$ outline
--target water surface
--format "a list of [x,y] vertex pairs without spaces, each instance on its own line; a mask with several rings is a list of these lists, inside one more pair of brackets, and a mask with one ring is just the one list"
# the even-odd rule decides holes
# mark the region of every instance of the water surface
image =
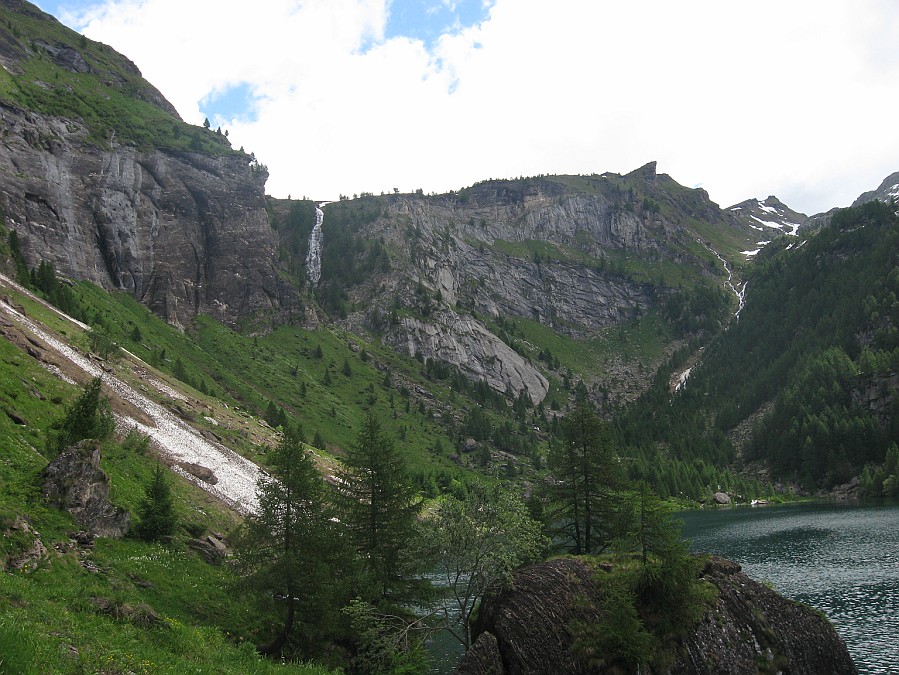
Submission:
[[861,673],[899,673],[899,504],[870,506],[823,504],[804,504],[753,508],[743,507],[682,513],[685,535],[694,550],[718,554],[740,563],[748,574],[756,580],[770,582],[781,594],[817,608],[828,616],[845,642]]

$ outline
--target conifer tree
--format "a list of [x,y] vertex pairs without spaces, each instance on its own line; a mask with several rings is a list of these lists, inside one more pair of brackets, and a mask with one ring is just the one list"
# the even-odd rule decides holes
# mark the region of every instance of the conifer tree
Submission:
[[562,438],[551,447],[548,458],[552,476],[548,489],[551,505],[551,519],[561,524],[575,554],[589,553],[601,550],[607,546],[612,535],[614,496],[620,480],[609,427],[600,419],[586,400],[581,400],[572,412],[565,417],[562,424]]
[[161,464],[157,463],[150,481],[146,487],[144,497],[139,504],[137,509],[139,521],[137,528],[138,536],[146,540],[157,540],[173,534],[177,521],[170,485],[166,478]]
[[91,438],[101,440],[105,439],[113,432],[115,423],[111,407],[107,398],[101,396],[102,379],[96,376],[83,390],[81,394],[66,411],[64,418],[56,422],[47,440],[48,450],[56,456],[66,448],[82,440]]
[[345,572],[345,565],[335,563],[332,554],[339,539],[331,531],[330,513],[324,499],[324,484],[311,457],[306,453],[297,429],[289,424],[279,445],[271,456],[271,463],[276,476],[262,475],[257,485],[259,512],[248,516],[235,541],[236,561],[247,587],[256,592],[262,604],[271,608],[272,598],[278,598],[279,625],[275,639],[259,648],[262,653],[278,655],[289,641],[297,623],[303,625],[306,643],[310,642],[310,632],[323,630],[328,618],[336,614],[330,603],[337,586],[333,581],[338,571]]
[[340,474],[340,491],[339,498],[343,519],[350,531],[357,551],[364,563],[366,576],[372,585],[372,593],[381,596],[389,595],[402,585],[402,565],[409,562],[404,553],[413,538],[414,525],[419,506],[419,500],[404,459],[384,432],[378,419],[369,412],[355,442],[349,451]]

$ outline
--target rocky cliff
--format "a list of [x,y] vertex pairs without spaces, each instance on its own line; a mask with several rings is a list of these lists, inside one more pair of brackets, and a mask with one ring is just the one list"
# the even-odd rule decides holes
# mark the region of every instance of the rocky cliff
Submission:
[[[712,248],[735,260],[757,237],[755,231],[735,215],[717,208],[704,191],[685,188],[657,170],[654,162],[625,175],[557,176],[484,182],[447,195],[402,194],[344,200],[325,207],[322,277],[313,294],[333,312],[337,295],[345,299],[338,304],[348,329],[377,332],[401,351],[451,363],[475,379],[485,379],[498,391],[527,392],[535,403],[547,392],[547,368],[533,363],[537,350],[498,325],[517,318],[577,341],[597,339],[610,328],[640,321],[681,289],[705,280],[720,285],[727,276]],[[293,246],[295,260],[304,260],[303,241],[311,228],[312,205],[307,203],[304,223],[292,228],[288,212],[300,205],[281,202],[273,206],[282,246]],[[631,384],[644,376],[636,358],[617,374]]]
[[[677,674],[788,672],[794,674],[857,673],[845,646],[828,621],[814,610],[786,599],[742,573],[737,564],[713,557],[702,570],[702,578],[717,588],[717,598],[696,627],[678,644],[676,660],[667,672]],[[561,558],[519,570],[505,588],[496,588],[483,599],[475,631],[476,641],[455,670],[460,675],[528,673],[580,674],[592,671],[572,653],[571,620],[595,621],[603,610],[599,584],[595,582],[593,568],[581,559]]]
[[869,201],[878,200],[887,203],[896,203],[899,198],[899,172],[894,172],[885,178],[877,189],[863,193],[853,202],[852,206],[859,206]]
[[278,282],[275,245],[265,209],[264,186],[266,174],[246,153],[233,151],[222,134],[184,124],[161,94],[143,80],[134,64],[112,50],[73,33],[27,2],[7,3],[0,26],[0,60],[5,87],[0,89],[0,202],[6,226],[18,232],[22,250],[31,267],[47,259],[61,275],[90,280],[104,287],[127,291],[172,323],[183,324],[197,313],[207,313],[231,325],[251,314],[277,312],[290,291]]

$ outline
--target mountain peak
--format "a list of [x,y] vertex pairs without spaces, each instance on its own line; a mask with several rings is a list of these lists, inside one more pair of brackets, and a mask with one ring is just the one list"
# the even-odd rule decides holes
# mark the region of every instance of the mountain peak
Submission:
[[899,172],[895,172],[886,177],[876,190],[866,192],[861,195],[853,202],[852,206],[859,206],[867,202],[875,200],[886,202],[893,200],[899,200]]
[[727,210],[755,230],[772,236],[778,233],[796,235],[797,231],[808,219],[805,214],[792,210],[774,195],[770,195],[764,200],[752,198],[731,206]]
[[625,175],[635,177],[641,177],[647,179],[654,179],[657,175],[657,161],[651,161]]

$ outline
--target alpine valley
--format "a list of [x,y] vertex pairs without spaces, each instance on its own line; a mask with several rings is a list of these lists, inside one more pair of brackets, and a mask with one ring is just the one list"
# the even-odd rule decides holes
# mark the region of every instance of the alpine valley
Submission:
[[[685,572],[705,585],[677,598],[698,611],[670,617],[654,604],[636,549],[615,550],[632,532],[623,503],[656,515],[666,507],[818,497],[896,497],[899,492],[899,229],[899,173],[846,209],[806,217],[771,196],[721,209],[703,190],[683,187],[651,162],[626,174],[555,175],[484,181],[449,194],[366,194],[329,203],[265,196],[267,168],[219,131],[187,124],[127,58],[74,32],[24,0],[5,0],[0,9],[0,528],[0,672],[418,672],[424,661],[415,639],[412,593],[402,554],[377,568],[370,553],[347,557],[342,530],[309,544],[321,557],[301,569],[312,586],[258,594],[262,577],[246,550],[268,502],[259,485],[291,485],[284,458],[292,438],[324,479],[323,488],[347,497],[359,448],[375,437],[396,450],[418,511],[403,539],[490,489],[512,494],[524,511],[509,506],[490,541],[501,541],[524,520],[545,526],[526,557],[506,556],[481,624],[498,623],[499,581],[512,579],[513,568],[563,549],[600,557],[558,559],[515,571],[518,595],[531,585],[561,603],[567,582],[589,589],[589,613],[569,600],[571,649],[552,663],[572,663],[568,672],[716,672],[697,665],[722,661],[715,645],[726,644],[762,672],[814,672],[823,665],[797,646],[806,636],[837,672],[855,672],[841,642],[821,617],[748,580],[728,561],[707,560]],[[570,494],[598,479],[596,502],[588,495],[585,542],[580,512],[563,509],[566,465],[559,460],[578,418],[612,449],[608,483],[584,469]],[[69,423],[97,377],[115,432],[67,437]],[[634,635],[652,635],[640,657],[583,626],[608,624],[613,610],[641,622]],[[176,525],[160,537],[149,536],[151,485],[170,489]],[[716,634],[714,611],[756,634],[755,648],[740,642],[740,627]],[[658,546],[659,578],[679,578],[669,544]],[[510,672],[536,672],[513,647],[499,646]],[[285,609],[293,624],[293,637],[273,640]],[[353,506],[323,522],[352,522]],[[692,622],[698,632],[687,638],[672,627]],[[741,597],[734,580],[752,585],[751,597]],[[622,610],[626,589],[638,600]]]

